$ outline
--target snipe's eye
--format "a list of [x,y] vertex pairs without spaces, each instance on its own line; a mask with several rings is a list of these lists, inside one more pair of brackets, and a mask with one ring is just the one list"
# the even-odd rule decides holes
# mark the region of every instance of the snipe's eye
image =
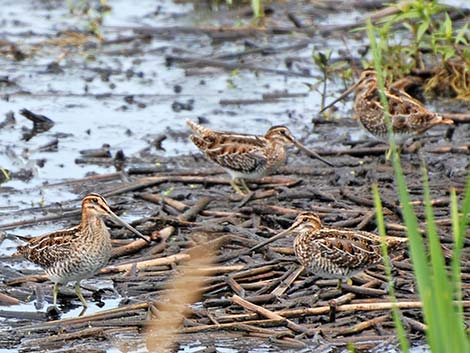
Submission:
[[97,198],[93,198],[92,201],[94,203],[98,203],[98,199]]

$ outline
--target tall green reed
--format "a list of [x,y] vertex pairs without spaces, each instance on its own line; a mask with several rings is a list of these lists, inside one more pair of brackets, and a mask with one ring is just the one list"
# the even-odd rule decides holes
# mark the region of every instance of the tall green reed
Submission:
[[[404,174],[400,162],[400,157],[396,147],[391,121],[388,111],[388,105],[384,90],[384,73],[382,69],[381,51],[376,40],[376,31],[370,21],[367,23],[368,34],[373,55],[374,67],[377,73],[379,91],[389,131],[389,143],[392,154],[392,161],[400,202],[409,240],[409,246],[410,254],[419,294],[423,307],[423,314],[426,325],[426,339],[432,353],[451,352],[470,353],[469,337],[465,329],[462,302],[460,261],[470,208],[470,178],[465,189],[461,214],[459,214],[457,197],[455,189],[450,191],[450,210],[454,240],[450,274],[447,269],[439,238],[431,202],[430,190],[426,167],[422,167],[426,226],[425,237],[421,235],[417,216],[413,209]],[[404,329],[399,317],[398,309],[394,308],[393,313],[394,320],[402,351],[409,352],[409,344],[406,338]],[[385,231],[378,188],[374,192],[378,223],[380,232],[384,237]],[[392,283],[391,273],[388,262],[384,261],[390,283]],[[389,286],[392,300],[395,300],[393,286]],[[427,255],[425,243],[426,239],[429,247],[429,256]],[[384,258],[388,259],[386,248],[384,246]]]

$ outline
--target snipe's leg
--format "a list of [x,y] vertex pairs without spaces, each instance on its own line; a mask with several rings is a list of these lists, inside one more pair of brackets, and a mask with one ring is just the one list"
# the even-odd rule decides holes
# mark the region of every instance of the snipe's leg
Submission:
[[[387,149],[386,156],[386,161],[388,161],[391,159],[392,153],[392,149],[390,147]],[[400,155],[402,150],[402,145],[398,145],[397,147],[397,151],[398,155]]]
[[247,193],[251,193],[251,191],[247,184],[246,185],[246,181],[242,178],[240,179],[239,179],[241,183],[243,188],[244,188]]
[[337,301],[334,299],[333,299],[329,301],[329,310],[330,308],[329,315],[329,320],[332,324],[333,321],[334,323],[336,319],[337,305]]
[[342,281],[343,280],[339,279],[338,278],[337,289],[341,290],[342,286]]
[[55,307],[57,303],[57,297],[59,288],[58,287],[58,283],[54,283],[53,292],[53,306]]
[[392,149],[389,147],[387,150],[385,158],[386,158],[386,161],[389,161],[391,157],[392,153]]
[[80,300],[84,307],[87,308],[88,306],[87,302],[86,301],[81,292],[80,285],[80,281],[77,281],[75,285],[75,291],[77,296]]
[[237,179],[232,179],[231,181],[230,179],[230,183],[234,190],[238,193],[242,195],[244,195],[244,194],[238,186],[235,181]]

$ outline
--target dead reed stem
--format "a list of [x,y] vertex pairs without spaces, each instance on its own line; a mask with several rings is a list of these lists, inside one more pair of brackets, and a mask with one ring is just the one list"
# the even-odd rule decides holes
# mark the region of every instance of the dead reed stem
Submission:
[[212,262],[214,247],[198,246],[189,251],[187,255],[189,259],[185,264],[181,266],[179,272],[167,285],[168,290],[160,299],[156,309],[157,316],[152,318],[148,326],[145,331],[147,348],[151,352],[164,353],[169,352],[176,341],[180,328],[184,320],[190,313],[189,306],[194,303],[200,300],[205,277],[212,273],[208,268]]

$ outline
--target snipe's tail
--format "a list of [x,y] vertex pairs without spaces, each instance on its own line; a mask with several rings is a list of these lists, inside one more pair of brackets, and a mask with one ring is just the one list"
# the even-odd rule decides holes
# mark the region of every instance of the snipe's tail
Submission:
[[399,249],[405,247],[408,242],[408,238],[406,237],[396,237],[388,236],[386,239],[387,246],[392,249]]
[[196,136],[203,137],[207,135],[211,134],[211,130],[188,119],[189,120],[186,120],[187,125],[190,127],[192,131]]
[[437,115],[434,125],[453,125],[454,123],[454,121],[453,120],[449,118],[445,118],[439,115]]

